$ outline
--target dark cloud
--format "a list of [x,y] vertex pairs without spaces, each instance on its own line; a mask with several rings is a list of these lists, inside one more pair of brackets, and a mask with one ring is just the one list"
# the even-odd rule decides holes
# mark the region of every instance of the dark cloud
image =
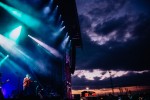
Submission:
[[112,10],[113,11],[112,7],[110,6],[105,9],[95,8],[88,12],[88,14],[89,14],[93,16],[99,16],[106,15],[109,11],[109,14]]
[[79,19],[80,25],[82,29],[82,32],[85,28],[86,29],[91,27],[91,22],[89,18],[88,17],[88,16],[83,15],[79,15]]
[[[86,0],[76,0],[78,9],[79,16],[82,35],[83,49],[77,49],[77,54],[76,58],[77,60],[76,65],[76,69],[90,70],[91,73],[93,69],[102,69],[107,71],[111,69],[116,70],[128,70],[132,71],[139,70],[150,70],[150,47],[149,49],[150,43],[150,4],[149,0],[142,0],[140,1],[134,0]],[[113,79],[114,86],[120,86],[143,85],[150,85],[149,82],[150,81],[148,77],[150,74],[150,72],[141,74],[130,73],[122,77],[114,78]],[[85,89],[86,86],[94,87],[98,88],[107,87],[111,87],[110,83],[110,79],[105,80],[101,80],[100,81],[98,77],[94,77],[94,80],[88,80],[84,77],[80,78],[73,76],[73,88],[81,88]],[[103,71],[103,76],[105,73]],[[111,34],[112,36],[108,36]]]
[[122,17],[118,19],[112,19],[102,24],[98,24],[95,28],[95,32],[101,35],[106,35],[113,31],[122,27],[126,25],[127,20],[128,20],[126,16],[124,17]]
[[71,88],[76,89],[85,89],[88,85],[90,89],[91,88],[101,88],[105,86],[107,87],[111,87],[109,83],[110,80],[109,79],[104,81],[96,80],[98,81],[92,81],[86,80],[86,79],[82,77],[82,78],[75,77],[71,77],[73,78],[72,81],[73,85],[72,83],[73,87]]
[[92,4],[95,5],[93,4],[98,5],[100,6],[94,6],[96,7],[92,9],[87,13],[90,14],[92,16],[97,16],[95,17],[100,16],[110,14],[110,13],[115,11],[116,12],[123,7],[125,6],[123,5],[125,5],[127,1],[123,0],[118,1],[120,0],[111,0],[113,1],[107,0],[99,0],[101,1],[97,0],[93,0],[94,3]]
[[116,48],[113,50],[111,50],[104,55],[102,56],[98,56],[100,55],[95,56],[95,58],[92,63],[91,63],[87,66],[85,67],[90,69],[92,65],[93,67],[93,68],[110,69],[120,69],[133,70],[150,69],[149,66],[150,59],[149,55],[150,55],[149,51],[150,49],[147,48],[145,44],[140,44],[136,45],[128,44],[129,45],[125,45],[128,47]]
[[[130,73],[126,75],[121,77],[114,78],[112,79],[113,83],[113,86],[116,87],[131,86],[140,86],[144,85],[142,86],[150,85],[149,80],[150,82],[150,79],[146,76],[149,76],[150,74],[150,73],[138,74],[132,73]],[[92,89],[96,89],[105,87],[106,88],[111,88],[111,83],[110,78],[109,78],[105,80],[99,80],[98,78],[94,78],[96,79],[92,81],[90,79],[90,81],[86,79],[85,78],[85,77],[80,78],[76,76],[74,77],[72,77],[73,89],[85,89],[87,86]],[[142,82],[141,80],[142,78]]]
[[139,24],[134,28],[133,33],[135,33],[135,34],[140,36],[141,38],[145,37],[150,38],[146,36],[149,36],[150,28],[150,16],[149,18],[150,14],[149,16],[141,15],[140,15],[138,20],[137,21],[141,23],[137,23]]
[[[83,49],[77,49],[78,55],[77,53],[76,59],[78,59],[76,63],[77,63],[77,64],[76,68],[79,69],[93,69],[97,67],[98,68],[100,68],[100,66],[93,62],[97,60],[100,61],[102,57],[103,58],[106,54],[107,56],[107,51],[110,51],[106,48],[108,47],[100,47],[90,42],[90,43],[88,42],[85,43],[85,40],[83,43]],[[88,43],[88,45],[86,44]],[[91,47],[92,45],[92,49]]]
[[94,80],[97,81],[101,78],[98,77],[94,77]]
[[[149,85],[150,85],[149,83],[150,79],[145,76],[150,75],[150,73],[146,73],[144,74],[132,74],[125,76],[117,78],[114,78],[113,81],[115,87],[120,86],[118,87],[125,86],[139,86],[144,85],[142,86],[146,85],[144,86]],[[142,78],[142,82],[141,80]]]
[[131,0],[131,3],[133,6],[134,7],[138,10],[142,10],[144,12],[149,12],[150,10],[150,1],[148,0],[138,0],[140,1],[135,0]]
[[[148,1],[144,1],[140,2],[141,1],[135,2],[135,0],[128,1],[124,0],[110,0],[112,1],[106,0],[99,1],[97,0],[93,0],[95,1],[90,1],[87,3],[86,1],[82,2],[82,7],[80,3],[80,8],[78,8],[81,29],[83,41],[83,49],[81,50],[77,49],[77,69],[91,69],[95,68],[108,69],[118,69],[133,70],[150,69],[149,67],[150,63],[150,54],[148,45],[150,45],[150,35],[149,37],[150,27],[149,10],[147,10],[147,6],[143,6],[148,4]],[[102,45],[98,45],[98,41],[102,41],[102,37],[95,37],[101,35],[111,39]],[[107,36],[113,31],[117,31],[113,38]],[[96,42],[91,40],[92,35],[93,36],[97,39]],[[94,20],[90,20],[94,18],[98,18]],[[91,34],[96,33],[97,35],[93,35]],[[82,17],[81,15],[80,11],[82,12]],[[94,26],[91,25],[96,25]]]

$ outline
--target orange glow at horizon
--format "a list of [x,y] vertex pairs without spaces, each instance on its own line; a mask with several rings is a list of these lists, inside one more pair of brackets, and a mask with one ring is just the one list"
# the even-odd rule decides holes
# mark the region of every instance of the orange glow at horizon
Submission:
[[[130,86],[128,87],[118,87],[114,88],[114,93],[117,94],[121,93],[121,89],[122,90],[124,94],[125,93],[128,91],[134,92],[146,90],[150,89],[150,86]],[[112,89],[111,88],[107,88],[95,89],[90,89],[90,87],[88,91],[90,91],[94,91],[96,94],[101,95],[106,95],[110,93],[112,93]],[[81,89],[83,90],[72,90],[72,94],[81,94],[82,91],[87,91],[86,89]]]

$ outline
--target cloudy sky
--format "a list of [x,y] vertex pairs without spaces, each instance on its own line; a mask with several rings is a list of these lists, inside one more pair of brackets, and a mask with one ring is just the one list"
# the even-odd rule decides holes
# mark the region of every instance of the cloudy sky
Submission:
[[[82,49],[77,49],[77,55],[76,70],[72,78],[73,84],[73,88],[83,88],[89,86],[93,88],[98,87],[110,87],[110,75],[111,74],[114,82],[114,86],[138,85],[147,85],[150,81],[150,79],[144,76],[150,75],[150,48],[149,50],[150,42],[150,2],[147,0],[135,1],[137,0],[76,0],[82,37],[83,47]],[[144,79],[141,83],[140,78]],[[112,72],[109,75],[109,71]]]

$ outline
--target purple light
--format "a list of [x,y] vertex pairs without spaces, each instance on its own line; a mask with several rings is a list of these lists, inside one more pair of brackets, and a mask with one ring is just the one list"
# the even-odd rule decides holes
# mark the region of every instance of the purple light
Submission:
[[27,36],[29,37],[37,43],[44,48],[49,52],[55,56],[59,58],[62,58],[62,56],[58,51],[44,43],[39,40],[35,38],[30,35]]
[[61,45],[61,48],[64,49],[66,48],[68,41],[69,43],[69,38],[68,33],[67,33]]

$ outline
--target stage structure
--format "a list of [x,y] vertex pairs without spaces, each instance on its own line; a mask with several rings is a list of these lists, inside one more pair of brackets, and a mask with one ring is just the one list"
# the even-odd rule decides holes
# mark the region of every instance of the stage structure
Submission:
[[30,74],[31,78],[33,81],[31,85],[32,89],[32,94],[38,97],[40,92],[41,98],[49,98],[56,97],[66,99],[71,99],[71,74],[73,74],[75,70],[76,56],[76,48],[82,48],[82,42],[78,17],[75,0],[4,0],[0,2],[0,73],[2,78],[0,81],[6,83],[1,86],[2,88],[2,92],[5,98],[12,98],[21,97],[23,94],[23,79],[26,74]]

